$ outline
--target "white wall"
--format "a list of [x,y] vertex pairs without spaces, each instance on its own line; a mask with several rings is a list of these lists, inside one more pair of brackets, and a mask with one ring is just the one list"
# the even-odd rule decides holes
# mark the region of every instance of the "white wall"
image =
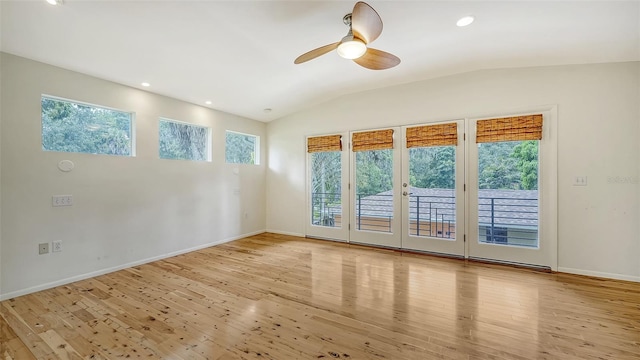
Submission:
[[[137,263],[263,231],[265,227],[265,165],[231,165],[224,162],[224,143],[225,129],[258,135],[265,145],[265,124],[84,75],[3,53],[1,63],[2,89],[0,182],[1,200],[1,295],[7,298]],[[42,93],[134,112],[137,136],[137,157],[127,157],[49,152],[42,152],[40,102]],[[194,162],[158,159],[158,120],[160,116],[211,127],[213,135],[213,162]],[[63,252],[38,255],[37,243],[63,240]],[[51,195],[73,194],[73,207],[51,207]],[[72,172],[64,173],[57,169],[57,163],[64,159],[72,160],[76,166]],[[261,164],[267,163],[263,154]]]
[[[0,208],[0,299],[2,299],[2,277],[1,273],[2,267],[2,224],[1,209],[1,205]],[[2,124],[2,120],[1,122],[2,114],[2,88],[0,85],[0,178],[1,180],[2,166],[1,146],[2,130],[1,132]],[[0,185],[0,204],[2,200],[2,190]],[[2,42],[1,26],[0,29],[0,47]],[[0,84],[2,84],[2,74],[1,69],[0,72]],[[0,69],[2,68],[2,56],[0,56]],[[0,6],[0,19],[1,15],[2,6]]]
[[[267,230],[304,235],[305,207],[305,135],[318,134],[472,117],[493,116],[544,105],[558,104],[558,265],[560,271],[579,273],[640,281],[639,188],[638,180],[640,164],[640,110],[638,104],[640,93],[640,62],[479,71],[345,96],[268,124]],[[588,187],[572,187],[572,178],[577,175],[588,175]]]

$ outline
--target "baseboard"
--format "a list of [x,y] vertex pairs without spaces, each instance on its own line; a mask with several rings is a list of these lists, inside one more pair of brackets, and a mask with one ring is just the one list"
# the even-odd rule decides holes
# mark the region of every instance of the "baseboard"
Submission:
[[313,239],[317,240],[330,241],[335,242],[348,244],[350,242],[346,240],[345,240],[329,238],[325,237],[314,236],[310,235],[306,235],[302,237],[304,237],[308,239]]
[[266,232],[278,234],[283,235],[294,236],[301,237],[305,237],[305,234],[299,233],[282,231],[278,230],[271,229],[267,229]]
[[636,282],[640,282],[640,276],[634,276],[619,274],[610,273],[593,271],[562,267],[558,267],[558,272],[595,277],[611,279],[629,281]]
[[216,241],[209,243],[186,249],[179,250],[174,252],[124,264],[79,275],[23,289],[4,294],[0,294],[0,301],[6,300],[44,290],[86,279],[106,274],[128,268],[176,256],[229,242],[247,237],[264,233],[266,230],[261,230]]

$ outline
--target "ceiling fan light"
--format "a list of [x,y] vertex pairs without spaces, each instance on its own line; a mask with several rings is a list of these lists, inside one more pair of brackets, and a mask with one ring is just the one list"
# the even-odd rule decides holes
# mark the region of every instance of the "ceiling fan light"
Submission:
[[354,39],[343,41],[340,44],[337,49],[337,53],[342,57],[348,59],[356,59],[362,56],[366,53],[367,49],[366,45],[361,41],[354,38]]

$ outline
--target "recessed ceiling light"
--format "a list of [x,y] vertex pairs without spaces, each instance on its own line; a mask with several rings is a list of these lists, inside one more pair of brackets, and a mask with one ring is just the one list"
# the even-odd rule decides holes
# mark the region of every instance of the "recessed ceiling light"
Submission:
[[149,87],[150,85],[150,83],[146,82],[144,82],[140,84],[144,87]]
[[46,0],[49,4],[53,5],[57,5],[62,3],[62,0]]
[[213,103],[210,101],[206,101],[205,104],[210,105]]
[[475,19],[474,16],[466,16],[459,19],[456,24],[458,27],[462,27],[470,25],[474,20]]

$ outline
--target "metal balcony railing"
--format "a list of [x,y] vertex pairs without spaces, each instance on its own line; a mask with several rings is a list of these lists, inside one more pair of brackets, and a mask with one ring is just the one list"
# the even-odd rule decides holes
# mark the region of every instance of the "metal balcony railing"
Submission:
[[410,234],[416,236],[425,236],[449,239],[455,238],[455,196],[423,196],[410,194],[409,199],[409,204]]
[[[538,198],[519,198],[515,191],[513,197],[490,197],[482,196],[478,198],[479,241],[485,243],[527,246],[537,246],[538,220]],[[433,195],[421,195],[409,194],[409,231],[411,235],[451,239],[455,239],[456,217],[455,196]],[[356,194],[355,215],[355,229],[390,233],[393,216],[393,194]],[[340,226],[342,217],[340,193],[313,193],[312,198],[313,224],[325,226]]]
[[331,227],[341,227],[342,212],[341,199],[341,193],[326,193],[312,193],[312,224],[315,225]]
[[479,241],[485,243],[526,246],[531,247],[537,247],[538,243],[538,216],[539,212],[538,205],[538,198],[496,197],[478,197],[478,221],[480,230]]
[[356,214],[356,230],[364,230],[384,232],[392,232],[391,226],[393,217],[393,195],[389,194],[378,194],[374,195],[356,194],[356,206],[355,210]]

